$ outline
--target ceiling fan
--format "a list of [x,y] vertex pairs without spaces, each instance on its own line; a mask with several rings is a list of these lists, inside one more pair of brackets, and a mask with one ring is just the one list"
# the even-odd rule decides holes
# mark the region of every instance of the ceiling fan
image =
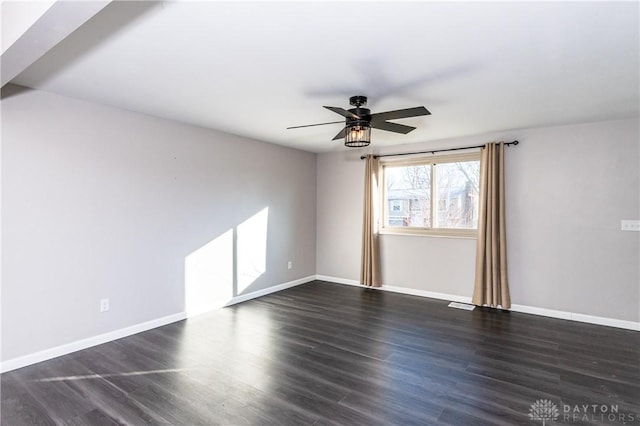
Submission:
[[[383,112],[371,114],[369,109],[363,107],[367,102],[367,96],[353,96],[349,98],[350,105],[356,107],[346,110],[339,107],[323,106],[325,108],[345,117],[345,127],[332,139],[335,140],[344,138],[346,147],[364,147],[370,145],[370,137],[371,127],[396,133],[406,134],[417,128],[387,121],[397,119],[428,115],[432,114],[423,106]],[[332,124],[342,123],[342,121],[331,122],[289,127],[286,129],[291,129]]]

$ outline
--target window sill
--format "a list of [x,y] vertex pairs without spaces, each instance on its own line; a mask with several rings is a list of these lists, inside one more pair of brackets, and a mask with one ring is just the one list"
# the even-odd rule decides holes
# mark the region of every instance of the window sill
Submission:
[[441,229],[437,230],[414,228],[415,229],[393,228],[382,228],[379,232],[380,235],[390,235],[413,236],[447,238],[472,239],[477,239],[477,230],[469,230],[449,229],[443,230]]

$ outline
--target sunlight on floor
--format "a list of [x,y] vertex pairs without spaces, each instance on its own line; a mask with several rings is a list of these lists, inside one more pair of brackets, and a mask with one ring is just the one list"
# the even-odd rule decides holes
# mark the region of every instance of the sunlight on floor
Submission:
[[123,373],[110,373],[98,374],[78,375],[61,377],[57,377],[41,379],[37,380],[39,382],[55,382],[59,381],[82,380],[86,380],[103,378],[116,377],[121,377],[136,376],[152,374],[156,374],[177,373],[187,371],[187,369],[164,369],[160,370],[139,371]]

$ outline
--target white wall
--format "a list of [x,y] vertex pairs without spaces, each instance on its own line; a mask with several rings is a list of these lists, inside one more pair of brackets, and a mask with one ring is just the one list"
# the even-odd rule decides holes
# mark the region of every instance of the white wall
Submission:
[[[180,312],[185,310],[185,257],[228,232],[235,233],[244,221],[268,207],[265,271],[242,292],[236,288],[234,294],[252,292],[315,274],[316,155],[139,114],[9,85],[3,91],[2,120],[2,361]],[[210,261],[238,261],[232,245],[222,245],[227,250]],[[99,299],[110,298],[110,312],[99,313]],[[288,260],[293,261],[293,270],[286,269]]]
[[[520,145],[506,149],[508,255],[510,286],[514,304],[636,322],[640,321],[640,233],[620,231],[620,219],[640,219],[640,140],[638,119],[515,131],[392,148],[374,148],[377,153],[403,152],[460,146],[479,145],[492,140],[520,140]],[[318,156],[317,274],[351,280],[359,280],[360,246],[364,163],[358,158],[363,152],[343,151]],[[413,236],[381,235],[383,284],[466,297],[472,295],[475,257],[475,240]]]

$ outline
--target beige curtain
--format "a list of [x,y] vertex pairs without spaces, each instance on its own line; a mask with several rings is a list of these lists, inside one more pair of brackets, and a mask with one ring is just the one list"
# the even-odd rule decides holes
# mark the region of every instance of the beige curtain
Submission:
[[365,174],[362,243],[361,273],[360,280],[361,284],[367,286],[379,287],[381,284],[380,261],[380,255],[378,235],[378,212],[379,208],[378,197],[378,188],[379,160],[371,155],[366,156]]
[[475,285],[472,303],[476,305],[485,305],[507,309],[511,306],[508,284],[507,272],[504,189],[504,142],[486,144],[482,149],[480,171],[480,193],[477,248],[475,278]]

